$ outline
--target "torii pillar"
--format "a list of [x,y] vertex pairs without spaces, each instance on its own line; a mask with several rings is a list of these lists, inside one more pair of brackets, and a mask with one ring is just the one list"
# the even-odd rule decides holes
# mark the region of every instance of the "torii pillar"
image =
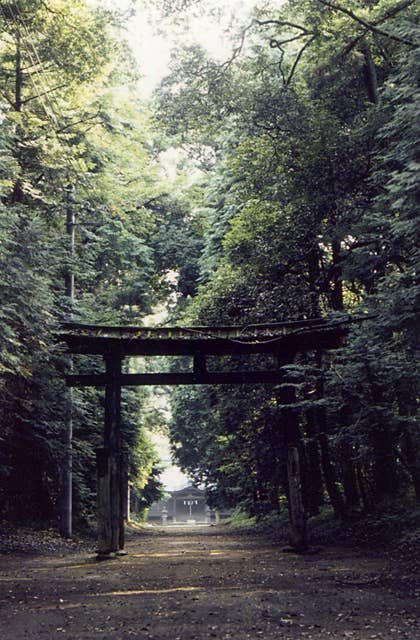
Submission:
[[104,432],[103,447],[97,450],[97,503],[98,525],[98,544],[97,549],[98,559],[107,558],[116,553],[121,553],[124,547],[124,522],[121,495],[122,467],[122,455],[120,439],[121,433],[121,370],[122,358],[119,353],[111,351],[104,356],[106,368],[105,401]]

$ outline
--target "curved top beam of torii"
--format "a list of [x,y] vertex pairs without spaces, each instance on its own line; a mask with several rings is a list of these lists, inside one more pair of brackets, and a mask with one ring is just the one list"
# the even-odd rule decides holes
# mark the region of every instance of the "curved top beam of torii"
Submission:
[[220,355],[266,353],[281,355],[284,351],[291,352],[336,348],[341,345],[341,340],[348,332],[350,325],[365,320],[368,316],[347,317],[331,320],[320,318],[307,320],[265,324],[197,327],[134,327],[93,325],[73,323],[64,323],[58,335],[59,340],[65,342],[70,353],[107,355],[111,353],[118,354],[122,357],[130,356],[177,355]]
[[[112,368],[120,386],[198,384],[237,384],[276,383],[280,382],[279,367],[292,363],[297,352],[335,349],[341,347],[351,324],[365,320],[368,316],[350,317],[331,320],[320,318],[299,321],[241,326],[178,327],[132,327],[91,325],[71,323],[64,324],[57,338],[66,343],[69,353],[103,355],[107,365],[107,372],[90,375],[67,375],[67,385],[72,386],[106,386],[110,381],[110,372]],[[193,356],[193,368],[188,372],[177,372],[138,374],[122,373],[121,362],[123,358],[137,356]],[[208,356],[247,355],[260,354],[275,356],[275,367],[268,370],[222,371],[208,370],[206,360]]]

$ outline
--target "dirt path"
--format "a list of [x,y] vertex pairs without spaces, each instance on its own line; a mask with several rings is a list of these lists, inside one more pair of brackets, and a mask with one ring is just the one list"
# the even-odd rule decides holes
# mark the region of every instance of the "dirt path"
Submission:
[[0,556],[0,636],[3,640],[50,639],[85,640],[123,640],[132,638],[162,640],[200,640],[210,638],[239,640],[265,638],[272,639],[397,640],[418,640],[420,636],[420,594],[402,575],[397,579],[391,575],[387,558],[367,552],[359,552],[352,549],[326,549],[316,555],[298,556],[283,553],[277,545],[260,537],[239,535],[212,528],[192,529],[135,535],[127,544],[128,556],[99,563],[90,554],[74,554],[27,557],[11,555]]

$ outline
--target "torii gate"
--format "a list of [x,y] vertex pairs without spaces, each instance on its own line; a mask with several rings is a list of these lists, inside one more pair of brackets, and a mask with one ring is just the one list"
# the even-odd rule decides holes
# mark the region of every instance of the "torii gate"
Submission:
[[[280,367],[292,363],[296,353],[317,350],[335,349],[342,345],[351,324],[366,318],[350,318],[334,321],[319,318],[308,320],[246,326],[190,327],[171,327],[161,328],[105,326],[65,323],[58,337],[67,344],[68,351],[73,354],[101,355],[105,363],[105,372],[88,375],[68,375],[66,380],[69,387],[105,387],[105,410],[103,447],[97,451],[97,479],[98,557],[108,557],[124,550],[124,521],[122,491],[123,487],[120,437],[121,387],[144,385],[248,384],[267,383],[278,384],[285,381]],[[301,493],[298,443],[292,434],[288,442],[289,507],[291,523],[291,538],[296,549],[306,547],[306,536]],[[122,359],[132,356],[192,356],[193,368],[191,372],[138,374],[122,373]],[[222,372],[207,370],[207,356],[248,355],[267,354],[275,357],[278,367],[260,372],[253,370]],[[290,404],[290,396],[283,401]]]

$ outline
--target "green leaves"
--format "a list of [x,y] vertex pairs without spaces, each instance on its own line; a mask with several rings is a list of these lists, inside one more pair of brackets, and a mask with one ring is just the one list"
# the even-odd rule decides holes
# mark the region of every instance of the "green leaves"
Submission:
[[[175,139],[212,147],[213,164],[201,165],[203,192],[202,214],[204,237],[198,287],[192,300],[179,305],[183,323],[246,323],[368,311],[376,316],[352,332],[345,347],[334,355],[311,354],[298,360],[305,376],[296,384],[294,401],[272,412],[277,400],[275,392],[234,389],[176,391],[172,429],[178,460],[200,481],[206,481],[216,500],[243,501],[254,510],[258,493],[263,503],[269,483],[280,491],[279,475],[284,475],[285,444],[269,430],[274,422],[278,435],[283,433],[282,410],[299,409],[301,452],[307,503],[316,512],[325,489],[338,514],[366,508],[409,483],[400,461],[401,447],[410,452],[412,433],[403,429],[410,423],[416,387],[412,362],[415,357],[414,328],[418,320],[418,288],[415,281],[418,268],[418,51],[415,47],[418,10],[412,2],[329,2],[311,0],[284,4],[278,12],[266,6],[245,36],[252,45],[225,65],[216,65],[197,49],[180,58],[158,93],[163,120]],[[418,493],[418,456],[410,461],[410,481]],[[403,413],[402,389],[407,382],[408,393],[403,396],[411,408],[409,420]]]
[[[132,61],[118,31],[118,17],[96,9],[84,0],[48,0],[24,0],[0,11],[0,25],[4,33],[0,44],[1,116],[0,139],[0,267],[3,275],[0,284],[0,465],[5,479],[0,489],[0,500],[8,518],[56,518],[58,514],[67,404],[64,375],[68,365],[55,338],[58,321],[71,314],[88,322],[137,320],[147,313],[157,296],[151,291],[151,283],[156,279],[153,249],[149,245],[154,226],[154,214],[143,205],[167,190],[153,154],[153,134],[146,109],[134,95]],[[99,391],[74,393],[74,506],[78,525],[85,524],[94,512],[95,480],[95,448],[100,442],[102,409]],[[127,406],[129,428],[136,433],[139,400],[135,396]],[[76,278],[76,302],[65,296],[64,280],[71,272]],[[75,251],[72,255],[66,219],[70,212],[75,218]],[[145,484],[151,468],[147,452]]]

